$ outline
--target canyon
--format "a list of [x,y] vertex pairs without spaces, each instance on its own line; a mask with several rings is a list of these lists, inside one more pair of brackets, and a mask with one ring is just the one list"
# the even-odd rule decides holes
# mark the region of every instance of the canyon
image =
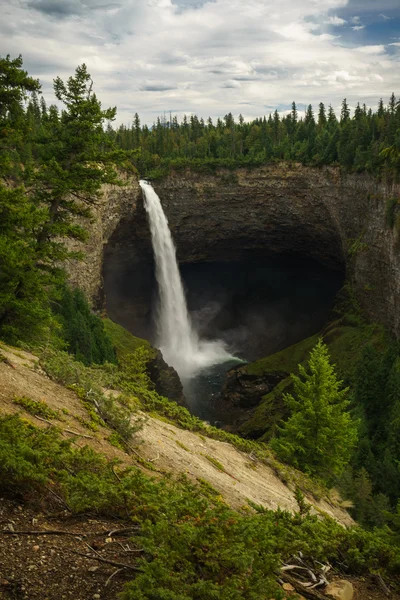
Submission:
[[[271,313],[269,340],[260,339],[258,330],[265,329],[265,322],[257,322],[245,340],[241,340],[246,359],[253,360],[277,351],[319,331],[326,321],[336,293],[345,278],[350,282],[360,305],[369,318],[386,326],[396,337],[400,337],[400,246],[397,229],[388,227],[386,216],[386,200],[400,195],[400,187],[364,174],[344,174],[336,167],[311,168],[298,164],[279,163],[251,169],[224,170],[202,173],[188,170],[172,172],[162,179],[152,182],[161,200],[177,249],[177,256],[195,318],[200,314],[199,327],[206,321],[204,334],[211,336],[226,327],[228,342],[237,343],[237,331],[229,338],[231,328],[213,315],[201,315],[202,302],[220,301],[218,290],[222,280],[228,281],[229,292],[248,289],[248,295],[239,294],[248,312],[254,308],[249,299],[259,294],[259,304],[264,305],[270,289],[279,284],[283,291],[274,300],[280,311]],[[152,315],[156,290],[150,233],[138,180],[132,176],[123,188],[107,188],[89,226],[90,240],[84,246],[76,243],[74,249],[82,250],[86,256],[83,262],[71,263],[69,270],[72,283],[84,289],[98,310],[106,310],[109,316],[136,335],[153,341],[155,337]],[[204,290],[196,281],[208,282],[210,289],[208,295]],[[237,307],[231,304],[229,310],[235,316]],[[285,321],[285,327],[276,328],[279,320]],[[290,299],[285,309],[283,294]]]

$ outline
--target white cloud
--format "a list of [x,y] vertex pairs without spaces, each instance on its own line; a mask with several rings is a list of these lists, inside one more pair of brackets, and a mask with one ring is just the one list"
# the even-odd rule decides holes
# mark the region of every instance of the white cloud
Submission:
[[[380,97],[389,98],[392,89],[400,89],[400,57],[398,52],[385,53],[384,45],[368,45],[357,48],[344,47],[344,38],[327,33],[326,24],[342,27],[347,22],[334,14],[348,5],[348,0],[279,0],[249,0],[245,3],[241,0],[121,0],[110,2],[103,0],[73,0],[69,3],[58,0],[0,0],[0,54],[23,55],[25,67],[31,75],[40,77],[47,101],[54,101],[51,88],[54,76],[67,77],[85,60],[94,80],[96,91],[104,106],[117,104],[120,122],[129,122],[136,110],[144,122],[151,123],[157,115],[170,110],[180,116],[194,112],[204,117],[222,116],[228,112],[250,118],[264,114],[266,106],[290,105],[291,101],[316,107],[319,101],[339,106],[343,96],[355,105],[358,100],[375,106]],[[347,17],[355,32],[363,26],[359,16]]]
[[381,54],[385,53],[385,46],[383,45],[366,45],[368,46],[363,46],[356,48],[356,50],[365,54],[372,55],[377,54]]
[[365,28],[365,25],[356,25],[358,26],[353,26],[352,29],[353,31],[357,31],[362,30]]
[[223,82],[221,86],[223,88],[230,88],[234,89],[235,88],[237,89],[241,87],[241,83],[239,81],[235,80],[228,80],[224,82]]
[[326,19],[325,23],[334,26],[343,26],[347,24],[347,21],[344,19],[337,16],[332,16],[327,20]]
[[393,18],[384,14],[380,14],[379,17],[381,17],[383,20],[388,21],[386,20],[390,20]]

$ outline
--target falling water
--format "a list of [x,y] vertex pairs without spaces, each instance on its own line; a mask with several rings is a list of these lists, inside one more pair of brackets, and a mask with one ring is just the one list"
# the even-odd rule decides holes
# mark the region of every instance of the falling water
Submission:
[[167,363],[173,366],[183,380],[189,379],[206,367],[235,359],[227,351],[223,342],[216,340],[212,341],[200,339],[191,322],[187,307],[185,295],[176,258],[176,251],[167,220],[159,198],[152,186],[143,179],[140,184],[144,194],[144,205],[148,215],[156,267],[156,276],[159,292],[159,302],[157,320],[158,345]]

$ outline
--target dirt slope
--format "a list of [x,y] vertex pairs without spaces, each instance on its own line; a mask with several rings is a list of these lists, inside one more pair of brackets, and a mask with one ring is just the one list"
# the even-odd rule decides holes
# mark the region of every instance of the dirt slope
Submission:
[[[150,461],[159,472],[185,473],[193,479],[204,479],[219,491],[228,504],[237,508],[246,504],[248,500],[272,509],[280,508],[293,511],[298,508],[292,491],[277,476],[271,468],[254,460],[228,443],[217,441],[192,432],[180,429],[164,421],[147,416],[145,425],[135,438],[135,446],[139,456]],[[26,396],[33,400],[46,402],[51,409],[62,411],[62,420],[52,420],[53,424],[61,428],[65,437],[72,437],[78,445],[87,444],[111,457],[133,464],[136,459],[135,455],[129,455],[114,447],[107,440],[111,432],[105,427],[96,432],[90,432],[82,425],[81,420],[87,418],[86,410],[73,392],[53,382],[39,369],[37,357],[29,353],[2,346],[0,351],[5,360],[0,361],[0,413],[23,412],[25,417],[39,427],[50,427],[49,423],[28,414],[12,402],[16,396]],[[324,500],[318,501],[308,498],[318,511],[323,511],[345,525],[352,525],[352,520],[346,511]]]

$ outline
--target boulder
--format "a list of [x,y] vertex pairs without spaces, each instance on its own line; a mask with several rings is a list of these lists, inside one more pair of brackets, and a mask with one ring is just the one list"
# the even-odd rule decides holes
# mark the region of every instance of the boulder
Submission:
[[352,600],[354,595],[354,591],[352,583],[348,581],[344,580],[337,580],[328,584],[324,591],[327,596],[335,599],[336,600]]

